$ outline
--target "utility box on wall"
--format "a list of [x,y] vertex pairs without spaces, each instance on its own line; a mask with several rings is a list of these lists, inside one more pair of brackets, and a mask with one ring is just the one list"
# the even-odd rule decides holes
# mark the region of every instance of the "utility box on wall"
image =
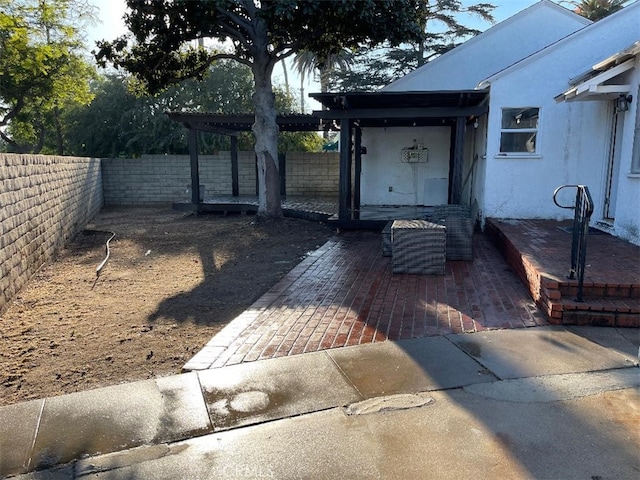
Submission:
[[401,154],[401,161],[404,163],[424,163],[428,162],[428,149],[424,148],[415,149],[413,148],[403,148]]

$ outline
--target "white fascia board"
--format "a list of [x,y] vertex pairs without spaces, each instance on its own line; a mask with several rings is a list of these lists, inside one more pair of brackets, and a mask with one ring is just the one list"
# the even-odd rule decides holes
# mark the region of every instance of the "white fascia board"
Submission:
[[581,99],[587,96],[617,94],[630,92],[630,85],[602,85],[607,81],[633,68],[635,64],[635,57],[623,63],[601,73],[574,86],[565,92],[555,97],[556,102],[569,101],[573,101]]
[[618,63],[620,60],[624,60],[625,57],[633,56],[637,56],[640,52],[640,40],[629,47],[622,51],[617,53],[593,66],[593,70],[603,70],[610,66],[610,65]]
[[635,58],[632,58],[621,64],[607,70],[576,86],[575,86],[577,94],[590,90],[592,86],[597,86],[633,68],[635,63]]
[[594,94],[612,94],[612,93],[616,94],[629,93],[631,89],[631,85],[626,84],[624,85],[594,85],[589,89],[589,93]]

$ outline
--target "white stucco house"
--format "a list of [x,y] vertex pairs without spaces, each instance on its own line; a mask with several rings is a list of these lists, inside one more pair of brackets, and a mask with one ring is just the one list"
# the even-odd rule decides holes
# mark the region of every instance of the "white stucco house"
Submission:
[[[554,189],[561,184],[583,184],[589,187],[595,206],[593,221],[632,242],[640,244],[640,170],[638,146],[633,154],[634,137],[637,143],[640,61],[638,43],[640,36],[640,2],[636,2],[613,15],[577,31],[483,80],[477,88],[490,88],[485,157],[478,174],[483,177],[476,194],[481,198],[485,216],[504,218],[553,218],[561,213],[549,199]],[[532,145],[516,148],[508,144],[517,137],[526,138],[534,138]],[[621,109],[615,105],[622,96],[625,106]],[[513,114],[522,116],[521,120],[512,121]]]
[[343,154],[341,216],[353,215],[352,208],[380,205],[425,205],[478,202],[482,218],[572,218],[572,211],[559,209],[551,198],[556,187],[566,184],[587,184],[595,205],[592,224],[640,246],[640,13],[640,0],[595,24],[550,1],[542,0],[384,88],[376,94],[314,94],[331,111],[323,117],[340,120],[342,141],[355,143],[354,155]]

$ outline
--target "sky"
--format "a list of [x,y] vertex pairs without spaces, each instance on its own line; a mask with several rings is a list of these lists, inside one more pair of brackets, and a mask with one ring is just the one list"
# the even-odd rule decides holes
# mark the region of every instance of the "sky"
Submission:
[[[122,20],[125,9],[125,0],[90,0],[99,10],[99,23],[88,31],[89,50],[95,49],[95,40],[111,40],[127,32]],[[539,0],[463,0],[463,4],[472,4],[484,2],[491,3],[497,6],[493,13],[496,23],[504,20],[537,2]],[[492,25],[482,22],[470,17],[468,20],[463,21],[464,24],[479,30],[485,30]],[[289,68],[290,85],[299,86],[300,80],[293,68]],[[284,77],[281,68],[277,68],[274,74],[274,83],[279,84],[284,84]],[[311,81],[305,87],[306,92],[320,92],[318,82]],[[307,109],[314,109],[318,108],[314,101],[308,99]]]
[[[110,40],[126,32],[122,20],[125,9],[125,4],[124,0],[91,0],[92,5],[98,6],[100,23],[93,28],[89,33],[89,37],[92,42],[101,39]],[[498,6],[494,11],[495,22],[499,22],[537,2],[539,0],[503,0],[499,1],[481,0]],[[477,28],[484,30],[490,25],[480,23]],[[480,3],[480,1],[463,1],[464,4]]]

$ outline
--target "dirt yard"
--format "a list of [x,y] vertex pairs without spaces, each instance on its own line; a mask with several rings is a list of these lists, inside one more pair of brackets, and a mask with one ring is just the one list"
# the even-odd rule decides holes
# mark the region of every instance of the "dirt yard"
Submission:
[[[41,270],[15,298],[0,317],[0,405],[177,373],[186,362],[225,325],[248,307],[306,256],[326,242],[333,234],[329,228],[318,223],[288,219],[272,225],[256,225],[253,216],[190,215],[167,208],[106,209],[86,229],[94,231],[81,234],[61,252],[57,261]],[[95,270],[105,257],[105,242],[111,235],[95,231],[113,231],[117,235],[110,243],[110,258],[99,276]]]

